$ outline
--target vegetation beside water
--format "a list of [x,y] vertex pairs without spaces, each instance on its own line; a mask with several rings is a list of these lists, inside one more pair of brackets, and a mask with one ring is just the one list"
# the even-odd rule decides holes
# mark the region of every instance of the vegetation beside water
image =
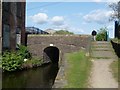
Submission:
[[26,46],[20,45],[19,47],[18,45],[18,50],[16,51],[6,51],[2,54],[4,55],[1,55],[2,67],[3,71],[14,71],[26,68],[33,68],[31,67],[41,65],[42,62],[43,61],[35,58],[32,58],[32,57],[28,50]]
[[67,86],[66,84],[65,88],[87,88],[88,84],[88,80],[90,73],[91,66],[92,64],[89,58],[89,57],[86,56],[84,51],[78,51],[80,52],[69,53],[65,55],[65,60],[67,60],[67,63],[68,67],[66,71],[65,72],[65,77],[67,81]]

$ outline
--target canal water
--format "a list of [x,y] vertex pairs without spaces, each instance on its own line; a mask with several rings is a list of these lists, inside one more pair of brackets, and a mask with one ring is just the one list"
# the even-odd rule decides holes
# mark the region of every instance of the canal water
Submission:
[[35,68],[27,70],[25,70],[17,72],[7,73],[9,72],[4,72],[2,75],[2,88],[21,88],[20,90],[22,90],[22,88],[47,88],[51,88],[53,85],[59,69],[58,67],[58,63],[56,64],[50,64]]

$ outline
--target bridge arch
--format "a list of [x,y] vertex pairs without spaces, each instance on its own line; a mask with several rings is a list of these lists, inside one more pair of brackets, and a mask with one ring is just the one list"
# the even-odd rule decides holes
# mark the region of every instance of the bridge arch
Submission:
[[57,47],[53,46],[48,46],[50,47],[46,47],[43,51],[43,61],[46,62],[58,63],[59,61],[59,49]]

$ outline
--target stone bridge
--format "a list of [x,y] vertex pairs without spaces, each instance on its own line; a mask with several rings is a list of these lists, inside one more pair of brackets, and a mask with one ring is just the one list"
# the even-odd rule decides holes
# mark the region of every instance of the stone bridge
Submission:
[[[44,55],[46,51],[50,52],[50,50],[53,50],[53,53],[55,53],[58,51],[54,52],[55,49],[56,51],[58,49],[60,53],[59,59],[62,58],[63,58],[64,53],[68,53],[77,51],[81,49],[86,49],[84,50],[89,51],[89,48],[91,37],[90,35],[29,35],[28,38],[27,44],[29,48],[29,49],[33,56],[37,56],[38,57],[43,58]],[[45,48],[49,48],[49,50],[48,50]],[[54,47],[53,49],[51,48]],[[56,56],[55,54],[54,56]],[[56,46],[56,49],[55,48]]]

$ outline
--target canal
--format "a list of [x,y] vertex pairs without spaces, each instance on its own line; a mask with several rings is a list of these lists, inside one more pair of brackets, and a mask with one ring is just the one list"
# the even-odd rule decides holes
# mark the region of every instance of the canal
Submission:
[[56,63],[52,64],[44,65],[40,67],[27,70],[20,71],[16,72],[10,72],[12,73],[4,72],[2,75],[2,86],[3,90],[5,88],[22,88],[19,90],[22,90],[23,87],[23,89],[26,88],[52,88],[53,85],[59,69],[58,64],[59,63]]

